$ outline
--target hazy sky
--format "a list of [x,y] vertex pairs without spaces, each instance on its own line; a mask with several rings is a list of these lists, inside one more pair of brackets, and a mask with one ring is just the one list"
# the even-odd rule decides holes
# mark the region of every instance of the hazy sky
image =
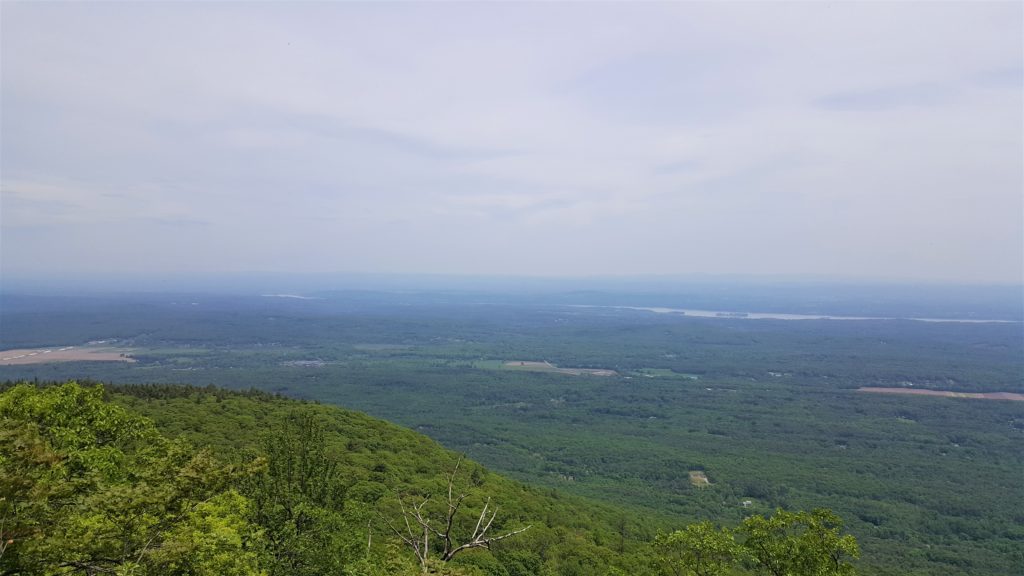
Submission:
[[870,278],[1021,282],[1024,264],[1024,20],[1021,2],[927,3],[416,3],[4,3],[2,19],[2,272],[9,277],[59,273],[322,271],[559,275],[710,274],[836,275]]

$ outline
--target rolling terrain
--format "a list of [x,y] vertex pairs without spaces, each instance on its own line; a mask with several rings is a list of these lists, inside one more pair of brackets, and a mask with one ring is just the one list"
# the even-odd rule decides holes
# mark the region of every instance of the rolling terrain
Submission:
[[[1007,574],[1018,564],[1024,537],[1019,482],[1024,466],[1018,443],[1024,435],[1024,404],[1012,401],[862,393],[861,387],[946,391],[958,395],[1024,392],[1024,344],[1019,323],[969,323],[902,320],[794,320],[729,317],[698,318],[631,309],[566,306],[567,296],[528,300],[448,294],[317,294],[315,299],[208,296],[166,298],[152,295],[109,301],[97,299],[66,308],[4,307],[4,348],[75,345],[97,339],[114,339],[118,347],[131,348],[134,362],[69,362],[0,367],[0,379],[90,377],[110,382],[183,383],[257,389],[354,408],[417,430],[503,474],[527,483],[621,505],[661,526],[707,519],[733,525],[751,513],[826,507],[839,512],[862,545],[865,571],[881,574]],[[871,309],[848,306],[828,313],[873,314]]]

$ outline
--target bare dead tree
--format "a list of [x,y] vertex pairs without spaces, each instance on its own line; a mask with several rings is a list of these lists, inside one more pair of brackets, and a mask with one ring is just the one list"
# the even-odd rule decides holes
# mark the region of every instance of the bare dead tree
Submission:
[[466,493],[455,494],[455,480],[462,461],[460,457],[451,473],[447,475],[447,509],[442,518],[431,518],[424,509],[430,501],[431,495],[419,502],[406,503],[399,494],[398,501],[406,531],[401,530],[382,514],[378,514],[388,527],[395,534],[413,551],[420,563],[423,572],[427,572],[430,556],[430,539],[433,534],[443,543],[439,559],[448,563],[456,554],[471,548],[490,548],[491,543],[505,539],[528,530],[532,525],[495,536],[487,535],[497,515],[497,507],[491,508],[491,500],[488,496],[480,513],[475,527],[469,539],[457,545],[452,533],[456,518],[467,495]]

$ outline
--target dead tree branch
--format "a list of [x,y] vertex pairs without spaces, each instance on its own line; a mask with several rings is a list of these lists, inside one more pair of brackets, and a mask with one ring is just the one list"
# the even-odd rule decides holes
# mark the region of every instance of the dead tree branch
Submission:
[[378,512],[379,516],[393,533],[400,538],[403,543],[413,551],[419,561],[423,571],[427,572],[430,555],[430,537],[432,533],[442,544],[439,557],[441,561],[447,562],[460,552],[473,548],[489,548],[492,543],[517,535],[529,529],[532,525],[495,536],[487,535],[497,515],[497,507],[491,508],[491,497],[487,498],[480,513],[475,527],[469,539],[457,545],[453,532],[457,517],[467,496],[466,492],[456,494],[456,479],[462,460],[460,456],[450,474],[446,474],[447,482],[447,494],[446,509],[437,517],[432,518],[426,508],[432,497],[428,496],[418,503],[412,502],[407,504],[401,496],[397,498],[406,529],[404,533],[399,529],[386,517]]

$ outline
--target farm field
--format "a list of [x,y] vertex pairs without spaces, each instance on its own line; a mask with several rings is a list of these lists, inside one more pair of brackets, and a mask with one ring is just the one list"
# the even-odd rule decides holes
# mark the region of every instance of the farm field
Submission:
[[883,394],[912,395],[957,398],[999,400],[1024,401],[1024,394],[1008,392],[994,392],[980,393],[958,392],[943,390],[914,389],[908,388],[888,388],[863,387],[858,389],[859,392]]
[[505,369],[552,373],[576,376],[588,375],[591,376],[615,376],[618,374],[614,370],[585,368],[573,368],[557,367],[549,362],[527,361],[522,361],[514,360],[512,361],[505,361],[501,364]]
[[135,351],[129,348],[121,348],[98,345],[86,345],[82,346],[70,346],[29,349],[0,350],[0,365],[6,365],[10,366],[40,364],[60,362],[136,362],[130,355]]

